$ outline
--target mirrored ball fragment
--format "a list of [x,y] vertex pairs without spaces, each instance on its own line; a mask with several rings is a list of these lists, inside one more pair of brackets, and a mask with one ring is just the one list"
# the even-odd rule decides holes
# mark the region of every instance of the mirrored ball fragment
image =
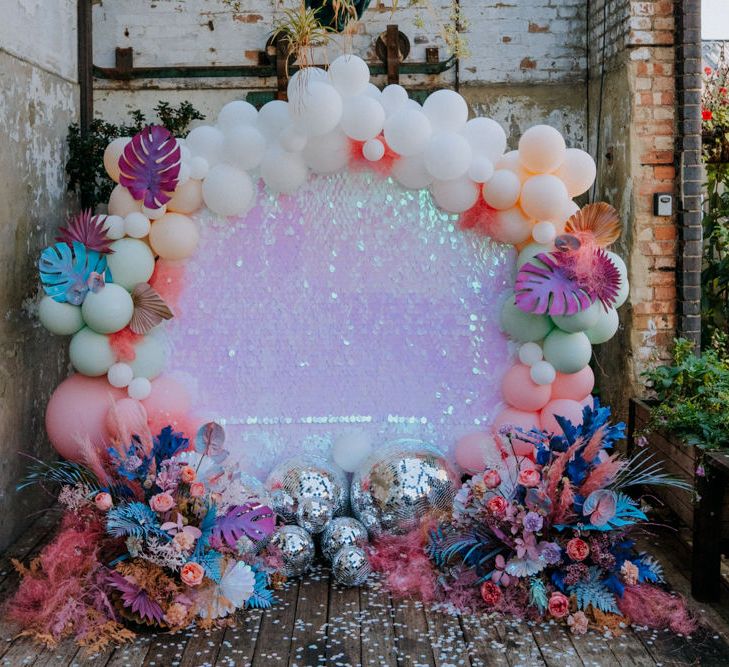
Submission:
[[332,560],[332,571],[333,575],[339,584],[350,587],[362,585],[371,573],[372,569],[364,549],[358,546],[345,546],[336,553]]
[[331,502],[315,498],[303,498],[299,503],[296,512],[296,523],[310,533],[315,534],[322,532],[333,517],[333,507]]
[[287,577],[295,577],[300,576],[306,572],[312,564],[315,553],[314,541],[307,531],[298,526],[288,525],[278,528],[272,537],[270,544],[277,548],[280,552],[282,563],[282,573]]
[[323,556],[328,560],[332,559],[336,553],[346,546],[363,546],[367,543],[368,537],[367,529],[361,522],[354,518],[350,517],[339,517],[330,521],[324,530],[321,537],[321,548]]

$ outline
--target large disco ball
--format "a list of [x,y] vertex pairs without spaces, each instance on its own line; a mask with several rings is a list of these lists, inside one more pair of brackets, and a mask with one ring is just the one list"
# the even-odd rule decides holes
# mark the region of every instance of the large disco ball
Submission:
[[351,488],[351,501],[354,514],[367,528],[370,534],[375,536],[382,533],[404,533],[416,526],[424,515],[433,511],[445,513],[450,512],[455,494],[460,485],[457,475],[437,448],[418,440],[399,440],[391,443],[371,456],[354,475]]
[[349,502],[349,487],[345,473],[335,465],[322,457],[312,455],[296,457],[282,463],[271,472],[266,481],[266,486],[270,493],[274,508],[288,523],[298,523],[311,532],[316,533],[321,531],[332,517],[340,516],[347,513]]

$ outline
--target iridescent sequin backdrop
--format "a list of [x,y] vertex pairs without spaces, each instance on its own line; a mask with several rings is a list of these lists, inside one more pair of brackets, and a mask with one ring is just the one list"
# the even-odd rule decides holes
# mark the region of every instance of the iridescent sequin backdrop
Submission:
[[458,436],[482,428],[500,409],[500,378],[509,366],[510,348],[498,325],[499,309],[506,290],[513,282],[514,251],[457,229],[456,218],[438,210],[427,191],[407,192],[391,180],[367,173],[349,173],[313,178],[293,196],[271,197],[262,189],[257,206],[243,218],[228,221],[203,214],[200,250],[189,261],[179,315],[168,327],[171,346],[171,371],[196,378],[197,410],[225,425],[230,450],[246,470],[261,477],[283,458],[304,452],[327,452],[333,437],[353,428],[363,428],[373,435],[375,447],[401,434],[424,439],[450,452]]

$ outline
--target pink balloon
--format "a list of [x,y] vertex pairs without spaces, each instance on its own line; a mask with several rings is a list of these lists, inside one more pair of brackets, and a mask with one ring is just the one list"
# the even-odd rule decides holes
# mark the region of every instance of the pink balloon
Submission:
[[[519,428],[526,432],[532,429],[541,429],[539,414],[538,412],[529,412],[520,410],[513,408],[506,408],[496,417],[492,425],[492,430],[495,435],[500,436],[499,432],[502,428],[509,427],[514,429]],[[505,438],[500,437],[508,454],[512,454],[511,450],[513,447],[513,454],[517,456],[525,456],[530,457],[534,456],[534,449],[532,444],[522,440],[517,437],[512,437],[512,443],[511,448]]]
[[489,433],[481,432],[466,435],[459,439],[455,446],[455,456],[457,464],[463,469],[470,473],[475,473],[484,471],[489,464],[500,459],[500,449],[493,436]]
[[133,435],[139,436],[144,444],[151,444],[151,434],[147,422],[147,412],[140,401],[127,397],[116,401],[114,405],[108,410],[106,418],[106,427],[109,434],[122,443],[128,443]]
[[591,409],[594,408],[594,398],[591,393],[579,401],[580,405],[584,407],[590,407]]
[[47,405],[45,419],[46,429],[50,442],[61,456],[67,459],[81,462],[80,443],[86,439],[98,448],[106,447],[109,440],[106,424],[107,413],[116,400],[121,398],[126,394],[123,390],[112,387],[105,377],[89,377],[79,374],[74,374],[62,382],[53,393]]
[[590,366],[586,366],[581,370],[572,374],[557,373],[555,381],[551,384],[552,394],[552,399],[567,399],[579,401],[592,392],[595,383],[595,379],[593,371]]
[[542,429],[551,433],[561,433],[562,430],[556,420],[554,415],[566,418],[576,425],[582,424],[582,406],[578,401],[567,399],[556,399],[549,402],[543,409],[540,416]]
[[530,412],[541,410],[550,400],[552,393],[550,385],[538,385],[531,379],[530,368],[523,364],[515,364],[502,378],[502,393],[505,401],[511,406],[519,410]]
[[189,414],[191,410],[192,400],[191,394],[183,384],[171,376],[167,375],[162,375],[152,380],[152,390],[150,396],[141,402],[148,415],[148,424],[152,434],[156,435],[166,426],[170,425],[175,429],[187,433],[189,426]]

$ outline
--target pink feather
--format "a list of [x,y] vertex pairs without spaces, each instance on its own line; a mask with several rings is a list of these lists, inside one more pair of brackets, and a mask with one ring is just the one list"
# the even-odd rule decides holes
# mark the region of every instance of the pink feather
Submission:
[[625,460],[620,460],[616,454],[594,467],[579,490],[580,495],[586,497],[594,491],[606,487],[615,476],[622,469],[625,464]]

